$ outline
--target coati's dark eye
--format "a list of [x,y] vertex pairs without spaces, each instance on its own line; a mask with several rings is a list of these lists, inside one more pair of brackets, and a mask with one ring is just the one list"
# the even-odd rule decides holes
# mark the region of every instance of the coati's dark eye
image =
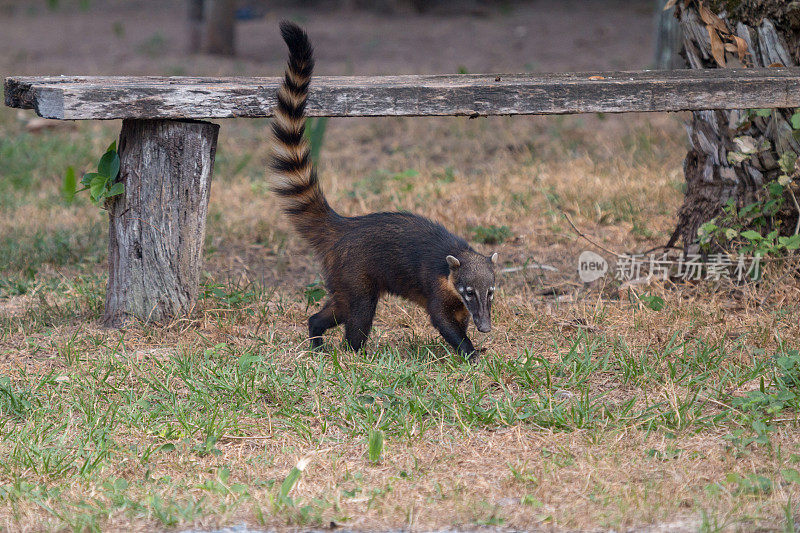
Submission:
[[492,288],[491,287],[488,291],[488,296],[491,300],[493,297],[494,293],[494,289]]
[[471,297],[475,295],[475,292],[473,288],[471,287],[467,287],[466,290],[466,295],[470,297]]

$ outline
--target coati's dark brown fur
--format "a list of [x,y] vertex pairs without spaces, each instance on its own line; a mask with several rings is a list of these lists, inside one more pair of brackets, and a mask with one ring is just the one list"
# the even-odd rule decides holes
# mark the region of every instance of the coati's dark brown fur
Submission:
[[407,212],[384,212],[354,217],[342,217],[328,205],[309,156],[309,146],[304,136],[306,98],[314,64],[312,47],[305,32],[295,24],[285,21],[279,26],[290,53],[284,81],[277,93],[278,102],[273,123],[274,147],[271,163],[272,190],[282,198],[284,210],[298,231],[309,243],[322,262],[324,279],[330,296],[320,311],[309,318],[309,335],[314,348],[321,346],[323,332],[339,324],[345,325],[345,341],[353,350],[359,350],[368,337],[379,297],[386,293],[402,296],[426,308],[434,325],[448,343],[463,355],[475,358],[477,353],[466,333],[471,316],[480,331],[489,331],[497,254],[487,257],[473,250],[466,241],[452,234],[439,224]]

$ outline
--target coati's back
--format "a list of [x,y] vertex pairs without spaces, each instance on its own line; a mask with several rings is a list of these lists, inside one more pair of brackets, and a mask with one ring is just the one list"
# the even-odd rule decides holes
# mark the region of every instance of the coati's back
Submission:
[[373,285],[379,291],[404,296],[423,305],[430,295],[427,289],[433,286],[438,277],[447,277],[449,272],[447,263],[443,260],[446,256],[470,250],[469,245],[462,239],[452,234],[439,224],[414,214],[405,212],[383,212],[345,219],[345,231],[339,235],[332,250],[324,255],[322,259],[330,290],[362,280]]

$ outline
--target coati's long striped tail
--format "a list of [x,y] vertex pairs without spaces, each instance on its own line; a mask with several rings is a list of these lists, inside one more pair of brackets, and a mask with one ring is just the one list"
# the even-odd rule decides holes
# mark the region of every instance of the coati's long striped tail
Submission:
[[284,80],[277,92],[277,104],[272,124],[273,138],[273,149],[271,159],[271,189],[282,198],[283,209],[291,219],[297,230],[318,252],[327,239],[337,216],[328,205],[318,181],[317,174],[309,155],[310,145],[304,136],[305,122],[305,110],[309,84],[314,65],[313,50],[306,32],[294,23],[284,21],[279,24],[282,36],[289,49],[289,58]]

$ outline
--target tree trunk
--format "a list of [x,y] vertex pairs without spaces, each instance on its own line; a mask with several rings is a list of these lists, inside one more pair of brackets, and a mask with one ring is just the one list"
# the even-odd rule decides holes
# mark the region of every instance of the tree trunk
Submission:
[[187,20],[188,22],[188,53],[192,54],[201,52],[204,14],[204,0],[188,0]]
[[145,120],[125,120],[120,134],[119,151],[121,164],[119,178],[125,185],[124,194],[108,200],[109,220],[109,273],[104,320],[108,326],[120,326],[130,316],[149,322],[165,322],[190,309],[195,304],[201,268],[207,210],[219,125],[195,121]]
[[[790,120],[793,110],[780,108],[767,117],[757,116],[746,110],[692,112],[692,120],[687,126],[690,148],[684,162],[684,170],[687,187],[684,202],[678,213],[678,224],[669,242],[670,247],[680,239],[686,249],[696,241],[700,226],[720,213],[723,205],[732,198],[738,206],[750,204],[762,197],[764,185],[777,179],[782,173],[778,163],[782,153],[789,150],[800,154],[800,145],[793,135]],[[798,60],[800,17],[793,20],[785,2],[778,0],[761,0],[749,1],[723,0],[704,2],[693,0],[678,0],[676,11],[684,37],[684,53],[691,68],[795,66]],[[733,140],[745,136],[752,137],[758,147],[770,145],[743,161],[737,162],[736,154],[742,150]],[[782,227],[793,228],[798,214],[792,211]]]
[[208,0],[209,3],[206,20],[206,51],[211,54],[228,55],[235,55],[235,30],[236,0]]
[[672,10],[664,10],[667,0],[655,0],[655,29],[654,64],[656,69],[666,70],[687,68],[686,61],[680,54],[683,43],[683,38],[679,22],[676,19]]

